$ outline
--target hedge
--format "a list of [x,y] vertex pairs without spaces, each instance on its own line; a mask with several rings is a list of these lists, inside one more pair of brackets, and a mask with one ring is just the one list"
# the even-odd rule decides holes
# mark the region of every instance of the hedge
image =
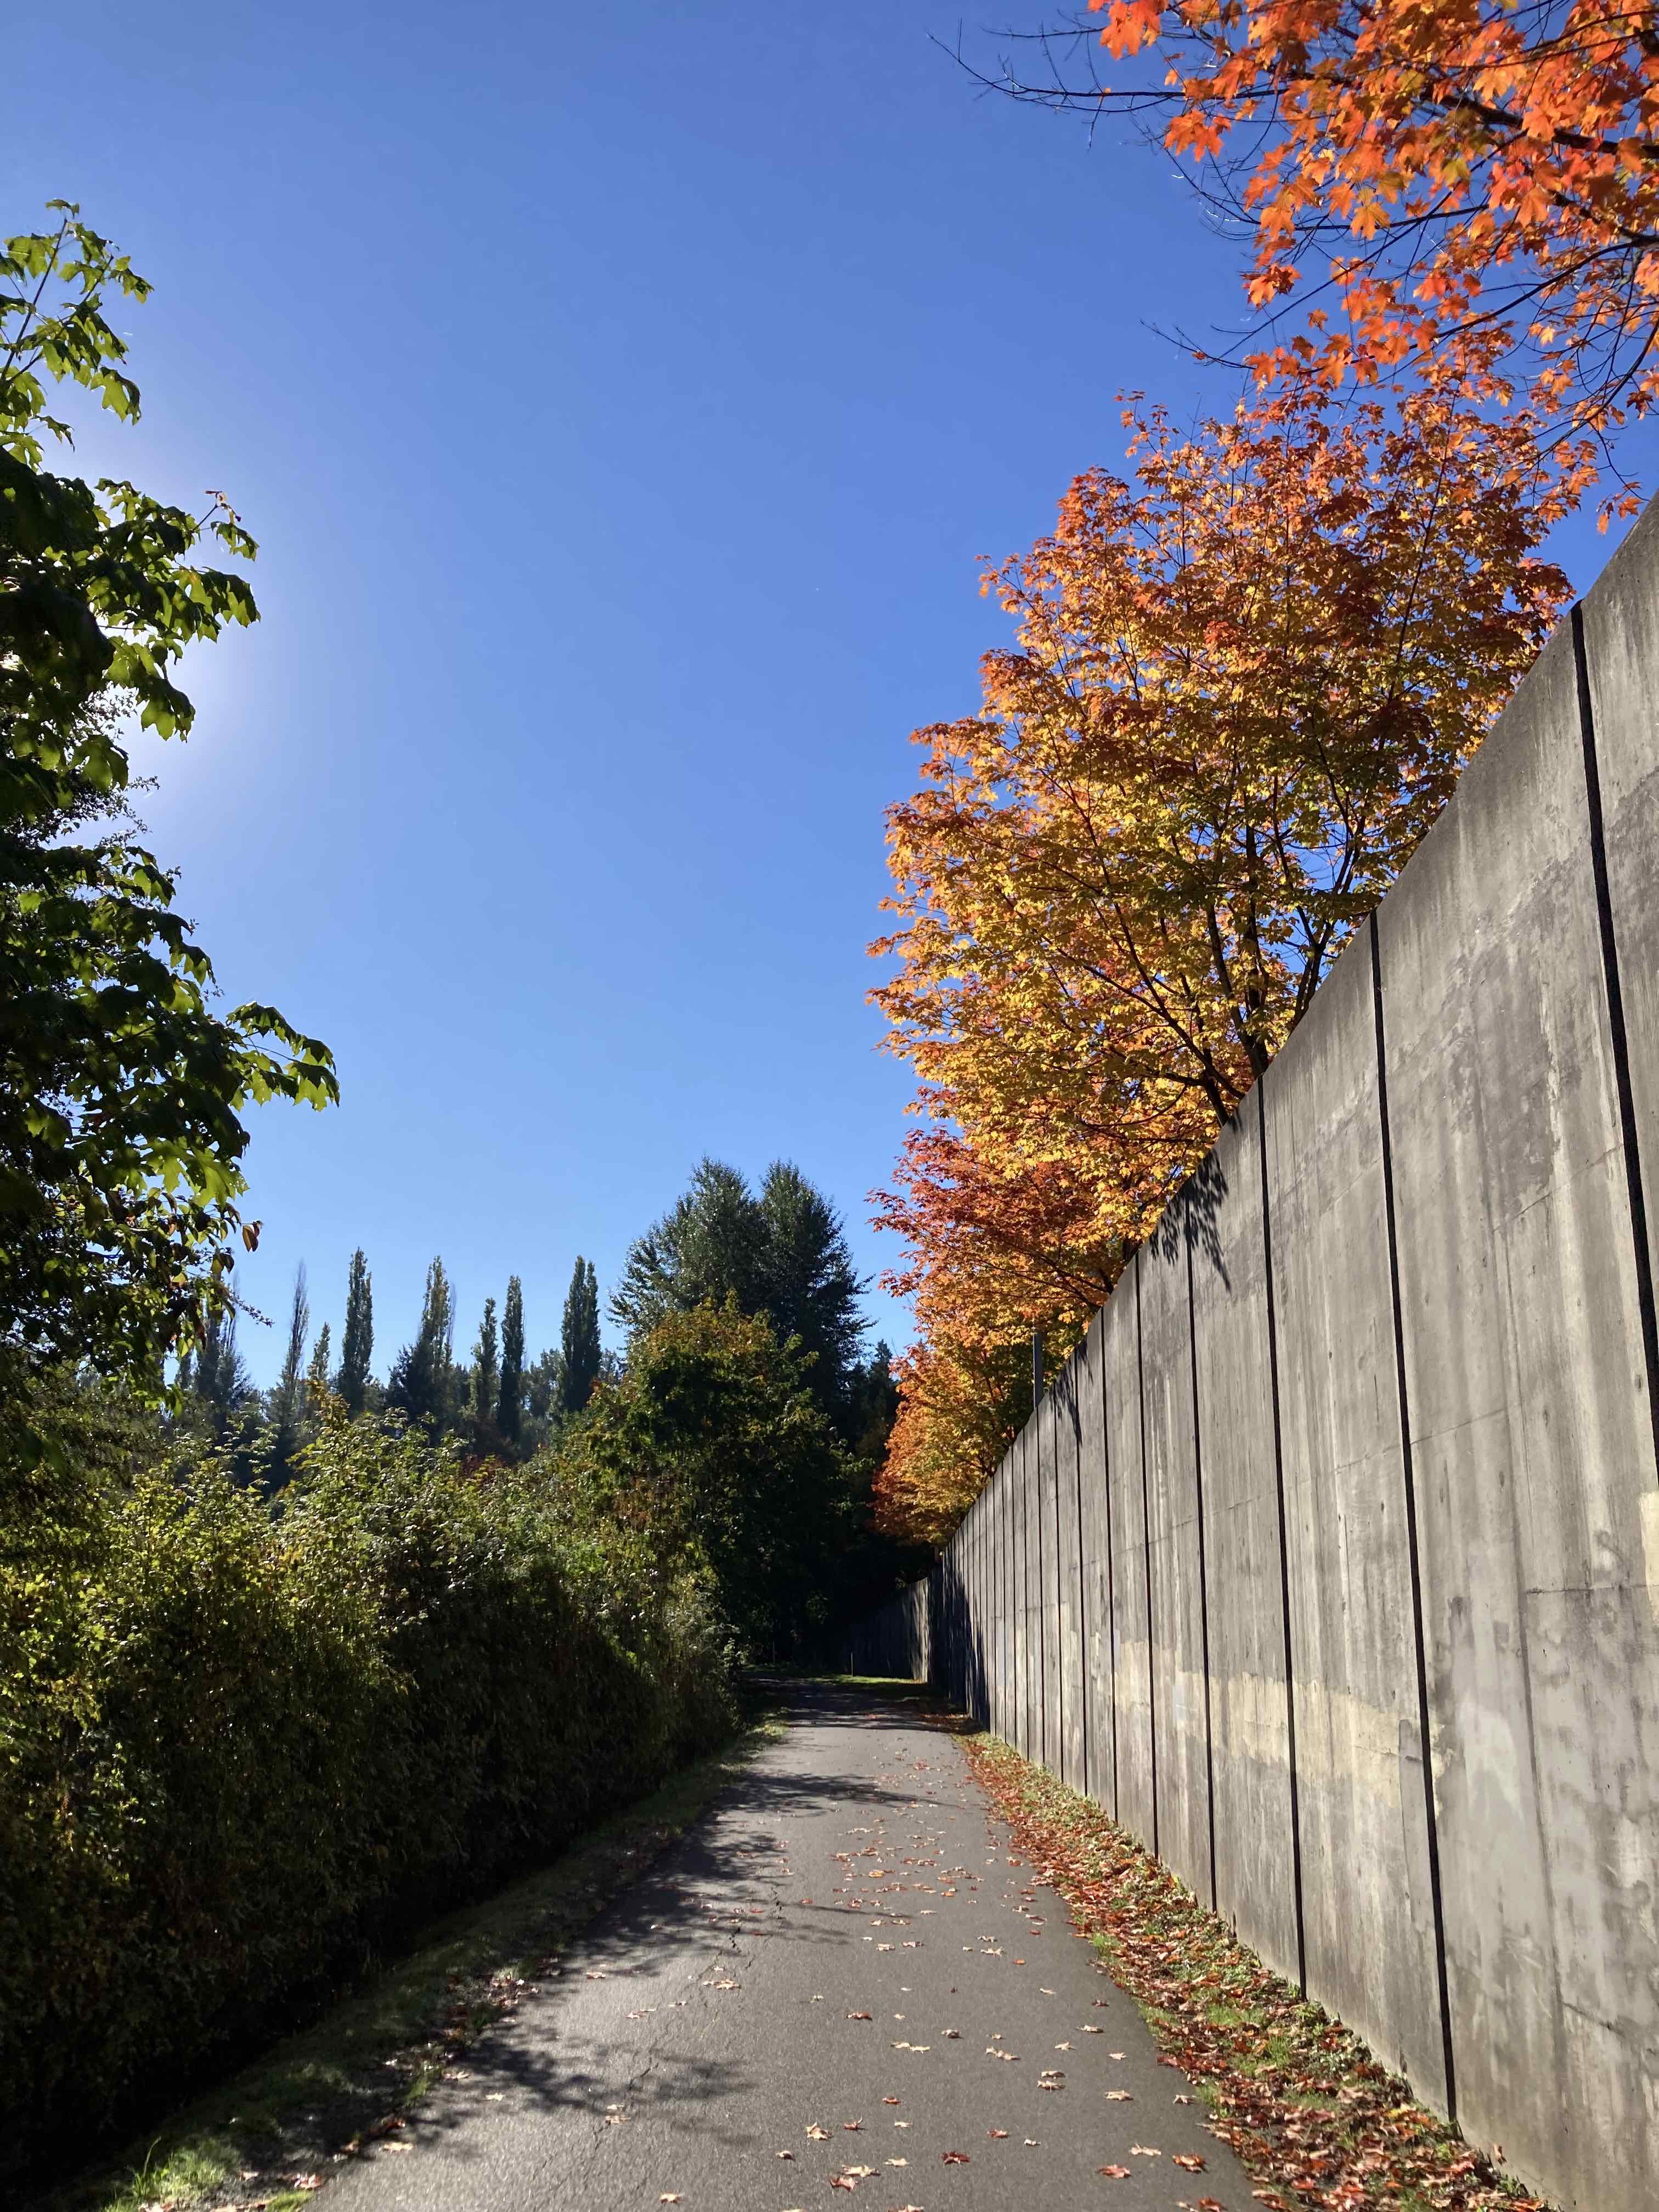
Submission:
[[391,1427],[332,1418],[276,1510],[215,1467],[143,1471],[61,1507],[10,1512],[0,1525],[0,2174],[26,2171],[66,2124],[82,2145],[313,1987],[386,1918],[455,1901],[543,1854],[730,1729],[730,1662],[718,1620],[694,1584],[665,1577],[642,1538],[577,1522],[550,1479],[531,1470],[470,1475],[456,1459]]

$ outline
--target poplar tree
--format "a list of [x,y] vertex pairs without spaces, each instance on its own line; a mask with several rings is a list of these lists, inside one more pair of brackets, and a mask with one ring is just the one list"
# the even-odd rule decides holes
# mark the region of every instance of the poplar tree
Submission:
[[501,1352],[496,1426],[502,1438],[515,1444],[520,1437],[524,1377],[525,1338],[521,1279],[515,1275],[509,1278],[502,1322]]
[[499,1371],[498,1338],[495,1301],[492,1296],[486,1298],[473,1358],[472,1377],[473,1410],[476,1422],[481,1430],[487,1428],[494,1416]]
[[560,1407],[567,1413],[579,1413],[587,1405],[600,1370],[601,1359],[597,1275],[592,1264],[578,1255],[564,1309],[562,1329],[562,1359],[559,1393]]
[[334,1385],[353,1416],[362,1412],[371,1368],[374,1340],[372,1280],[363,1249],[355,1250],[349,1269],[342,1345],[342,1362]]

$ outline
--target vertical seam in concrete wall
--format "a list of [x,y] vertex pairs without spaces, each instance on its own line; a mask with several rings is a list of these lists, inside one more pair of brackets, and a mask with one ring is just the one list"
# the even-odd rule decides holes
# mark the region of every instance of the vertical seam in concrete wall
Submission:
[[1201,1654],[1204,1674],[1206,1797],[1209,1873],[1212,1911],[1217,1907],[1217,1866],[1211,1668],[1207,1602],[1207,1571],[1196,1339],[1192,1242],[1189,1237],[1185,1239],[1186,1251],[1195,1494],[1198,1535]]
[[1571,616],[1595,890],[1598,915],[1605,988],[1634,1249],[1639,1322],[1643,1341],[1650,1425],[1657,1464],[1659,1461],[1659,1335],[1646,1206],[1631,1077],[1620,966],[1607,865],[1601,794],[1582,607],[1575,603]]
[[1307,1994],[1305,1933],[1290,1589],[1288,1530],[1284,1474],[1271,1212],[1266,1129],[1266,1073],[1256,1085],[1263,1232],[1264,1274],[1279,1538],[1291,1811],[1292,1868],[1298,1987],[1304,2000]]
[[1080,1401],[1074,1381],[1072,1404],[1073,1446],[1081,1708],[1082,1794],[1090,1795],[1091,1764],[1090,1717],[1091,1674],[1088,1632],[1081,1469],[1081,1436]]
[[1455,2079],[1434,1784],[1418,1527],[1396,1231],[1391,1142],[1388,1108],[1383,997],[1376,914],[1373,908],[1369,924],[1385,1210],[1395,1352],[1402,1472],[1404,1484],[1426,1834],[1448,2118],[1456,2123]]
[[1106,1510],[1109,1668],[1109,1691],[1110,1717],[1112,1816],[1116,1822],[1119,1813],[1118,1755],[1118,1711],[1116,1700],[1115,1550],[1111,1488],[1111,1446],[1107,1412],[1106,1334],[1103,1324],[1100,1343],[1099,1412],[1103,1458],[1103,1492]]
[[[1053,1774],[1056,1768],[1048,1765],[1048,1630],[1044,1623],[1044,1613],[1048,1608],[1048,1554],[1042,1531],[1042,1398],[1030,1411],[1030,1434],[1037,1449],[1037,1704],[1042,1711],[1042,1729],[1036,1741],[1042,1747],[1036,1760]],[[1060,1621],[1055,1621],[1055,1644],[1060,1644]],[[1060,1533],[1055,1528],[1055,1549]]]
[[1069,1786],[1066,1767],[1066,1744],[1065,1717],[1066,1652],[1064,1644],[1063,1601],[1063,1553],[1060,1522],[1058,1444],[1062,1407],[1056,1398],[1053,1430],[1053,1490],[1054,1510],[1056,1670],[1055,1686],[1057,1771],[1060,1778]]
[[1152,1855],[1159,1856],[1159,1817],[1158,1774],[1156,1671],[1144,1373],[1144,1352],[1139,1255],[1131,1263],[1134,1273],[1136,1322],[1137,1395],[1139,1421],[1140,1467],[1143,1507],[1143,1565],[1147,1625],[1147,1672],[1150,1758],[1152,1808]]

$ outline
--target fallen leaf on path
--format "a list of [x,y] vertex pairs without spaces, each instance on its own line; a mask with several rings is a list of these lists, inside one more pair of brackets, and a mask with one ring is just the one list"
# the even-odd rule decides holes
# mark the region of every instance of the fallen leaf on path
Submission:
[[816,2122],[808,2125],[805,2131],[807,2138],[817,2141],[829,2140],[829,2131]]
[[999,2140],[1006,2139],[1009,2131],[1003,2129],[992,2128],[988,2130],[988,2136],[992,2139]]
[[959,2150],[948,2150],[941,2154],[941,2162],[947,2165],[965,2165],[970,2162],[969,2154]]
[[898,2096],[884,2096],[883,2104],[889,2106],[896,2106],[902,2101]]
[[795,2154],[791,2149],[784,2148],[777,2151],[775,2154],[779,2159],[793,2161]]
[[1071,2041],[1064,2041],[1057,2044],[1054,2047],[1057,2051],[1068,2051],[1072,2047]]
[[1105,2092],[1106,2100],[1110,2101],[1132,2101],[1132,2093],[1119,2088]]
[[701,1985],[709,1988],[724,1990],[737,1989],[739,1985],[736,1980],[729,1978],[720,1978],[706,1981]]
[[960,2039],[960,2032],[954,2028],[948,2028],[942,2032],[945,2039]]
[[894,2156],[887,2159],[885,2162],[889,2166],[903,2167],[908,2166],[908,2159],[902,2156]]
[[1089,2034],[1102,2034],[1105,2031],[1097,2024],[1085,2024],[1082,2033]]
[[864,2124],[861,2119],[856,2119],[853,2121],[841,2124],[844,2131],[859,2131],[862,2130]]
[[1132,2170],[1123,2165],[1113,2163],[1103,2166],[1097,2169],[1097,2172],[1104,2178],[1121,2179],[1128,2178]]
[[1149,2147],[1133,2143],[1131,2147],[1132,2154],[1144,2157],[1153,2158],[1161,2156],[1161,2150],[1156,2147]]
[[850,2011],[846,2014],[847,2020],[854,2021],[869,2021],[872,2016],[869,2011]]
[[659,2197],[658,2203],[666,2204],[676,2204],[684,2201],[680,2192],[661,2192]]
[[1108,2054],[1114,2061],[1122,2061],[1127,2054],[1121,2051],[1114,2051]]
[[1174,2097],[1173,2103],[1178,2106],[1191,2105],[1195,2101],[1194,2097],[1190,2094],[1181,2094]]
[[1205,2171],[1206,2160],[1200,2156],[1189,2154],[1174,2154],[1173,2162],[1185,2170],[1196,2172]]

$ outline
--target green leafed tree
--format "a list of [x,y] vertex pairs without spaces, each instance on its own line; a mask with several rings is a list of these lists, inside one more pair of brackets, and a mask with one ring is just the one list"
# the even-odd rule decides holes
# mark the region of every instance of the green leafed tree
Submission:
[[562,1411],[568,1414],[580,1413],[587,1405],[602,1368],[597,1273],[591,1261],[577,1257],[563,1311],[558,1395]]
[[652,1534],[666,1553],[704,1566],[716,1584],[724,1612],[753,1655],[772,1659],[810,1653],[836,1610],[838,1564],[854,1529],[854,1473],[848,1455],[815,1399],[800,1350],[781,1344],[765,1316],[744,1316],[734,1302],[670,1315],[634,1344],[625,1370],[599,1394],[587,1419],[573,1429],[562,1449],[561,1472],[611,1518]]
[[495,1423],[502,1439],[512,1447],[518,1444],[521,1433],[525,1388],[525,1333],[521,1279],[515,1275],[509,1278],[502,1317],[501,1370]]
[[109,478],[93,484],[46,465],[72,443],[53,388],[77,386],[123,420],[136,418],[140,399],[106,308],[143,301],[149,287],[68,203],[53,203],[52,228],[9,239],[0,257],[0,1381],[11,1398],[51,1361],[82,1362],[156,1394],[167,1353],[201,1342],[228,1300],[227,1276],[238,1243],[252,1245],[258,1224],[241,1219],[246,1104],[276,1096],[325,1105],[337,1096],[331,1055],[267,1005],[215,1011],[211,963],[173,907],[174,878],[136,838],[124,805],[131,769],[123,733],[129,714],[165,737],[187,734],[193,710],[173,678],[184,649],[257,617],[245,575],[200,558],[204,550],[248,562],[255,545],[222,497],[195,514]]
[[340,1365],[334,1387],[353,1415],[362,1413],[372,1366],[374,1338],[372,1279],[362,1249],[356,1249],[349,1267]]

